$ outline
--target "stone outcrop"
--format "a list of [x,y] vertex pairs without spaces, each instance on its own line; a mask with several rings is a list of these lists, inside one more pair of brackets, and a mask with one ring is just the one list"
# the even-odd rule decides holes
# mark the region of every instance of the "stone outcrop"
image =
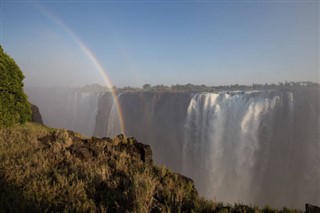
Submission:
[[126,152],[131,158],[136,160],[140,160],[145,163],[149,164],[153,164],[152,153],[151,146],[140,143],[133,137],[128,138],[121,134],[116,136],[112,139],[107,137],[101,138],[94,137],[90,138],[82,138],[79,134],[69,130],[60,130],[53,132],[49,135],[38,139],[44,146],[49,147],[53,146],[57,149],[65,148],[82,160],[89,160],[98,157],[104,153],[107,154],[112,154],[112,152]]
[[306,210],[306,213],[320,213],[320,207],[312,205],[307,203],[305,206]]
[[38,107],[39,106],[37,106],[33,104],[31,104],[32,116],[31,121],[36,123],[43,124],[42,115],[41,117],[40,111]]

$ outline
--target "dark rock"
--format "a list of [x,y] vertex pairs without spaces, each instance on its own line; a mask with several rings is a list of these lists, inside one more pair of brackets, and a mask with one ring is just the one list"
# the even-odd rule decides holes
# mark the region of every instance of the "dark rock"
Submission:
[[53,139],[53,134],[49,134],[51,135],[47,135],[43,137],[37,139],[40,143],[41,141],[41,144],[47,147],[50,147],[51,142],[56,139],[54,137]]
[[82,143],[82,139],[80,137],[76,136],[76,135],[73,131],[69,130],[67,132],[69,136],[73,142],[73,143],[77,143],[76,144]]
[[187,185],[188,184],[190,184],[192,187],[192,191],[194,196],[198,196],[198,193],[195,187],[194,182],[192,179],[181,174],[177,173],[176,173],[178,177],[179,182],[182,182]]
[[4,171],[0,170],[0,183],[1,185],[5,183],[6,179],[6,173],[5,175]]
[[90,151],[93,153],[94,157],[99,157],[104,151],[104,147],[96,146],[90,146]]
[[112,143],[112,139],[108,137],[103,137],[102,140],[108,142],[108,143]]
[[140,154],[141,158],[142,161],[146,163],[151,164],[153,163],[152,156],[152,151],[150,146],[148,145],[147,145],[140,143],[137,142],[135,145],[137,149]]
[[38,106],[37,106],[33,104],[31,104],[32,116],[31,121],[36,123],[43,124],[42,116],[41,116]]
[[89,142],[89,143],[98,144],[102,144],[100,145],[108,143],[112,143],[112,139],[111,139],[107,137],[100,138],[94,137],[92,137]]
[[193,186],[194,184],[194,183],[192,179],[183,175],[179,173],[176,173],[179,179],[186,183],[190,182],[190,184],[191,182]]
[[122,151],[121,150],[121,144],[117,144],[119,145],[113,145],[113,151],[118,152]]
[[92,158],[93,157],[91,152],[90,152],[88,148],[84,147],[73,147],[72,149],[72,153],[73,153],[78,157],[83,160],[88,160]]
[[114,149],[113,148],[112,144],[106,144],[104,148],[104,152],[110,152]]
[[320,213],[320,207],[312,205],[307,203],[306,205],[305,203],[306,213]]
[[[113,140],[109,138],[99,138],[95,137],[87,138],[82,138],[72,131],[68,130],[66,131],[62,131],[54,132],[44,137],[37,139],[48,148],[53,146],[56,150],[60,149],[65,148],[82,160],[88,160],[94,157],[98,157],[104,153],[121,152],[125,152],[129,154],[133,160],[140,160],[145,163],[149,164],[153,163],[151,146],[140,143],[133,137],[127,138],[121,134],[115,137]],[[59,141],[59,143],[56,142]]]

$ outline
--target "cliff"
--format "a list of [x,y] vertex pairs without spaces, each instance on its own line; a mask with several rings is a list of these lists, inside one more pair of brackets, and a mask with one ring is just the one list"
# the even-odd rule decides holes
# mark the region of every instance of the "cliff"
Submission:
[[32,112],[31,121],[36,123],[43,124],[43,122],[41,114],[39,109],[38,106],[37,106],[33,104],[31,104],[31,110]]
[[148,212],[189,211],[198,208],[195,201],[200,200],[194,187],[192,180],[162,167],[153,164],[151,147],[140,143],[134,138],[128,138],[122,135],[118,135],[112,139],[108,138],[86,138],[77,133],[61,129],[52,129],[31,122],[21,126],[0,129],[0,154],[1,158],[0,165],[0,210],[7,212],[18,212],[25,211],[30,212],[59,211],[95,212],[99,211],[106,212]]

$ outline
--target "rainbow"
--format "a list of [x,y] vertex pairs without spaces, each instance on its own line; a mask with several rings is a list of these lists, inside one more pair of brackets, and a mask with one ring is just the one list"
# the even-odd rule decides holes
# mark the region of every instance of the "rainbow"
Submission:
[[[103,79],[103,80],[107,87],[112,88],[112,83],[105,70],[97,58],[94,54],[88,47],[72,30],[50,11],[42,6],[38,3],[34,1],[34,4],[38,10],[53,22],[64,30],[79,46],[83,52],[85,54],[95,67]],[[121,108],[116,91],[112,89],[111,90],[114,102],[116,105],[117,113],[118,117],[118,121],[120,125],[120,129],[122,134],[125,134],[125,128],[123,116]]]

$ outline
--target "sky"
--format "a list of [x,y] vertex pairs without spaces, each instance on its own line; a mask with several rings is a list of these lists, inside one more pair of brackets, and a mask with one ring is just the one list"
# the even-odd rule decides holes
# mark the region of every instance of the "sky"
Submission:
[[[190,83],[194,84],[219,85],[263,83],[275,83],[287,81],[307,81],[320,82],[319,59],[320,1],[238,1],[156,0],[74,1],[50,0],[46,1],[0,0],[1,12],[0,41],[3,48],[17,63],[25,74],[25,85],[39,87],[67,86],[71,87],[97,83],[106,86],[114,85],[118,87],[130,86],[139,87],[146,83],[154,85],[159,84],[169,85]],[[109,79],[109,83],[105,81],[104,74]],[[97,67],[97,63],[101,65],[102,71]]]

